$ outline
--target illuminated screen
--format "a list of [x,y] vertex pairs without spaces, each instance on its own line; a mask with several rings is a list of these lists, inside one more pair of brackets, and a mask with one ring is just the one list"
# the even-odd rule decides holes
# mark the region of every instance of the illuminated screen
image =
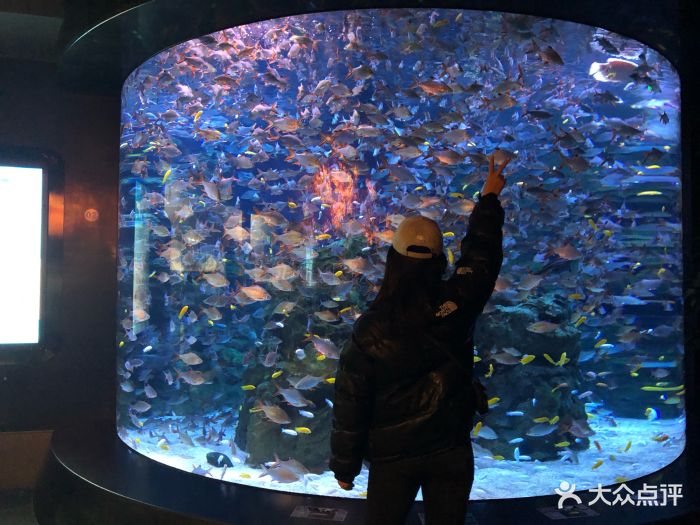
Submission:
[[43,175],[42,169],[10,166],[0,166],[0,236],[3,246],[0,257],[0,344],[25,344],[38,343],[39,337],[41,272],[42,210]]

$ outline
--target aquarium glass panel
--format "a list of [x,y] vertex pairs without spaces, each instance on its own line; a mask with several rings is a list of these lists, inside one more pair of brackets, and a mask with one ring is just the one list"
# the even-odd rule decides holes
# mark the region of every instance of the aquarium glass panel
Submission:
[[334,384],[339,355],[360,315],[377,294],[394,229],[405,216],[420,214],[440,222],[451,275],[469,217],[487,174],[487,155],[510,160],[500,200],[505,210],[503,266],[494,291],[475,328],[475,374],[488,389],[490,413],[476,420],[472,435],[476,469],[473,500],[552,494],[562,481],[576,483],[577,491],[612,484],[654,472],[677,458],[684,448],[683,328],[678,74],[664,57],[639,42],[595,27],[522,15],[468,10],[390,9],[308,14],[233,27],[176,45],[153,56],[127,78],[122,93],[118,271],[118,434],[129,447],[159,462],[208,477],[282,491],[363,498],[368,485],[366,464],[349,493],[340,489],[328,467]]
[[10,166],[0,166],[0,237],[4,245],[0,260],[0,345],[35,344],[39,342],[42,255],[43,191],[43,172],[41,168]]

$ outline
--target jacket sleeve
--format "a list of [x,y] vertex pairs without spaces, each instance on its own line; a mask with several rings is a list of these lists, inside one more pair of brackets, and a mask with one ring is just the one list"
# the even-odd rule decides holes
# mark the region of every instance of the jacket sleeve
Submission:
[[368,433],[370,424],[374,392],[374,375],[372,358],[358,346],[355,333],[342,351],[336,376],[333,410],[333,427],[331,433],[331,458],[328,466],[335,474],[336,479],[350,483],[360,473],[364,450],[367,445]]
[[455,266],[455,272],[447,282],[448,290],[460,308],[465,308],[472,319],[481,314],[493,291],[503,260],[503,251],[502,247],[503,235],[502,230],[505,214],[496,194],[490,193],[480,197],[470,216],[467,233],[461,244],[461,255]]

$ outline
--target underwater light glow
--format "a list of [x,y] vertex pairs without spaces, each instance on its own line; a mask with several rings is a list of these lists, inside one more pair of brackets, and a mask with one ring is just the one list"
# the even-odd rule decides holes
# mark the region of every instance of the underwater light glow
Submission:
[[501,201],[505,211],[503,267],[492,296],[475,328],[475,373],[487,387],[492,409],[472,431],[476,468],[472,499],[504,498],[551,494],[563,479],[583,490],[649,474],[672,462],[684,449],[684,419],[679,117],[679,77],[663,57],[637,41],[597,28],[556,20],[494,12],[438,9],[383,9],[310,14],[234,27],[182,43],[153,56],[130,75],[123,88],[120,193],[117,428],[121,440],[144,455],[181,469],[227,481],[292,492],[362,498],[368,473],[364,467],[351,492],[340,490],[328,465],[335,372],[339,354],[356,320],[378,292],[393,231],[405,216],[420,213],[441,223],[447,260],[453,269],[470,214],[487,172],[487,155],[495,152],[497,164],[510,159]]
[[41,291],[41,267],[43,204],[43,169],[15,166],[0,166],[0,237],[5,247],[0,259],[0,344],[34,344],[39,342],[40,305]]

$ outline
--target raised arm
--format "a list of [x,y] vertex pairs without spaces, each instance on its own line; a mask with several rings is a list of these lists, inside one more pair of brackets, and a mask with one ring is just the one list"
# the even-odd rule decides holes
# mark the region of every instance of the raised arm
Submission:
[[493,291],[503,260],[502,241],[503,237],[502,230],[505,214],[498,198],[505,182],[502,173],[508,161],[495,170],[493,156],[490,157],[489,173],[478,202],[473,210],[469,219],[467,234],[461,243],[461,254],[454,273],[447,283],[452,296],[456,299],[459,307],[465,308],[470,317],[474,318],[482,312]]

